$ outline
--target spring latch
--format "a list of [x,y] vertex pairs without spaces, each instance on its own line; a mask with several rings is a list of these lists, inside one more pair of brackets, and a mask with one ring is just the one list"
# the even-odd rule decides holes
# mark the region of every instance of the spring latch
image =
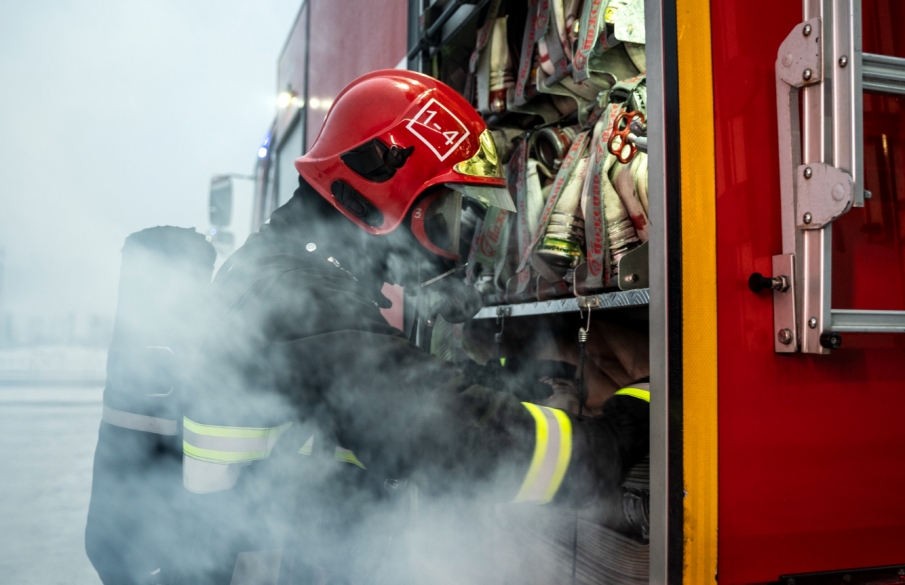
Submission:
[[[591,321],[591,306],[587,307],[587,320],[585,326],[581,327],[578,332],[579,352],[578,385],[579,410],[578,415],[583,414],[583,409],[587,396],[585,369],[586,343],[588,339]],[[582,317],[584,316],[580,306],[579,310]]]

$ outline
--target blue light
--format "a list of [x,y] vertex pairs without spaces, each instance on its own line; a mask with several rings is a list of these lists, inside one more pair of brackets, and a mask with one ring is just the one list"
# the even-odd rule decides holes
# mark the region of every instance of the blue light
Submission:
[[212,234],[210,235],[215,235],[217,234],[217,230],[214,228],[212,228],[210,233]]

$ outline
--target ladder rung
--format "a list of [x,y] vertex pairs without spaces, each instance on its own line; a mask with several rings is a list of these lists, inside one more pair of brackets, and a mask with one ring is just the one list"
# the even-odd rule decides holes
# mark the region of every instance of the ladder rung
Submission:
[[836,332],[864,332],[887,333],[905,333],[905,311],[858,310],[844,309],[831,309],[832,325],[827,329]]
[[886,94],[905,95],[905,59],[883,55],[863,53],[862,72],[863,77],[862,86],[864,91]]

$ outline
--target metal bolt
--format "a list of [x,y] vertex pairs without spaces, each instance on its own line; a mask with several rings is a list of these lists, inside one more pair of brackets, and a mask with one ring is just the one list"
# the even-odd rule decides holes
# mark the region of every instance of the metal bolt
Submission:
[[794,57],[791,53],[787,53],[783,56],[782,61],[782,63],[784,67],[790,67],[794,61]]
[[831,191],[832,198],[836,201],[842,201],[846,194],[846,188],[842,183],[838,183],[834,185]]
[[805,69],[802,76],[805,81],[807,81],[811,79],[812,75],[812,70],[808,68],[809,69]]
[[787,328],[783,328],[778,332],[777,336],[780,343],[784,345],[790,345],[792,341],[793,336],[791,330]]
[[841,68],[845,68],[848,64],[848,60],[847,56],[844,55],[840,57],[838,61],[839,65]]
[[863,195],[864,199],[867,200],[871,199],[872,195],[871,191],[867,190],[864,190]]
[[639,281],[639,276],[636,274],[629,274],[624,277],[624,281],[627,282],[633,283]]
[[804,176],[806,179],[810,179],[812,177],[813,173],[811,167],[806,167],[804,171]]
[[803,219],[804,224],[810,224],[812,221],[812,216],[810,212],[808,212],[804,214]]
[[815,317],[811,317],[808,322],[808,326],[812,329],[816,329],[817,325],[817,318]]
[[812,27],[810,24],[806,24],[803,28],[803,35],[806,37],[810,35],[812,31]]
[[313,252],[317,249],[317,245],[314,243],[307,243],[305,247],[308,252]]

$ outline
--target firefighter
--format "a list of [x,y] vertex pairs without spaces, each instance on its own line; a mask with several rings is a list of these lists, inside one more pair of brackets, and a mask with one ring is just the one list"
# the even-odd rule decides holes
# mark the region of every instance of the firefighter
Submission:
[[194,535],[186,581],[198,583],[358,582],[369,576],[352,568],[372,543],[349,527],[367,524],[367,514],[401,478],[416,478],[424,492],[539,504],[584,505],[617,489],[629,469],[648,453],[648,398],[638,390],[611,397],[599,418],[583,418],[552,408],[521,402],[512,395],[476,384],[474,376],[417,348],[383,318],[379,310],[389,304],[380,291],[385,282],[402,284],[408,290],[443,291],[433,310],[459,321],[474,314],[473,291],[461,283],[459,223],[463,199],[514,210],[493,141],[481,117],[458,93],[435,79],[406,70],[372,72],[352,82],[336,99],[311,150],[294,163],[300,175],[298,191],[221,268],[214,281],[218,302],[190,387],[194,397],[184,416],[183,484],[193,496],[194,517],[185,528]]

